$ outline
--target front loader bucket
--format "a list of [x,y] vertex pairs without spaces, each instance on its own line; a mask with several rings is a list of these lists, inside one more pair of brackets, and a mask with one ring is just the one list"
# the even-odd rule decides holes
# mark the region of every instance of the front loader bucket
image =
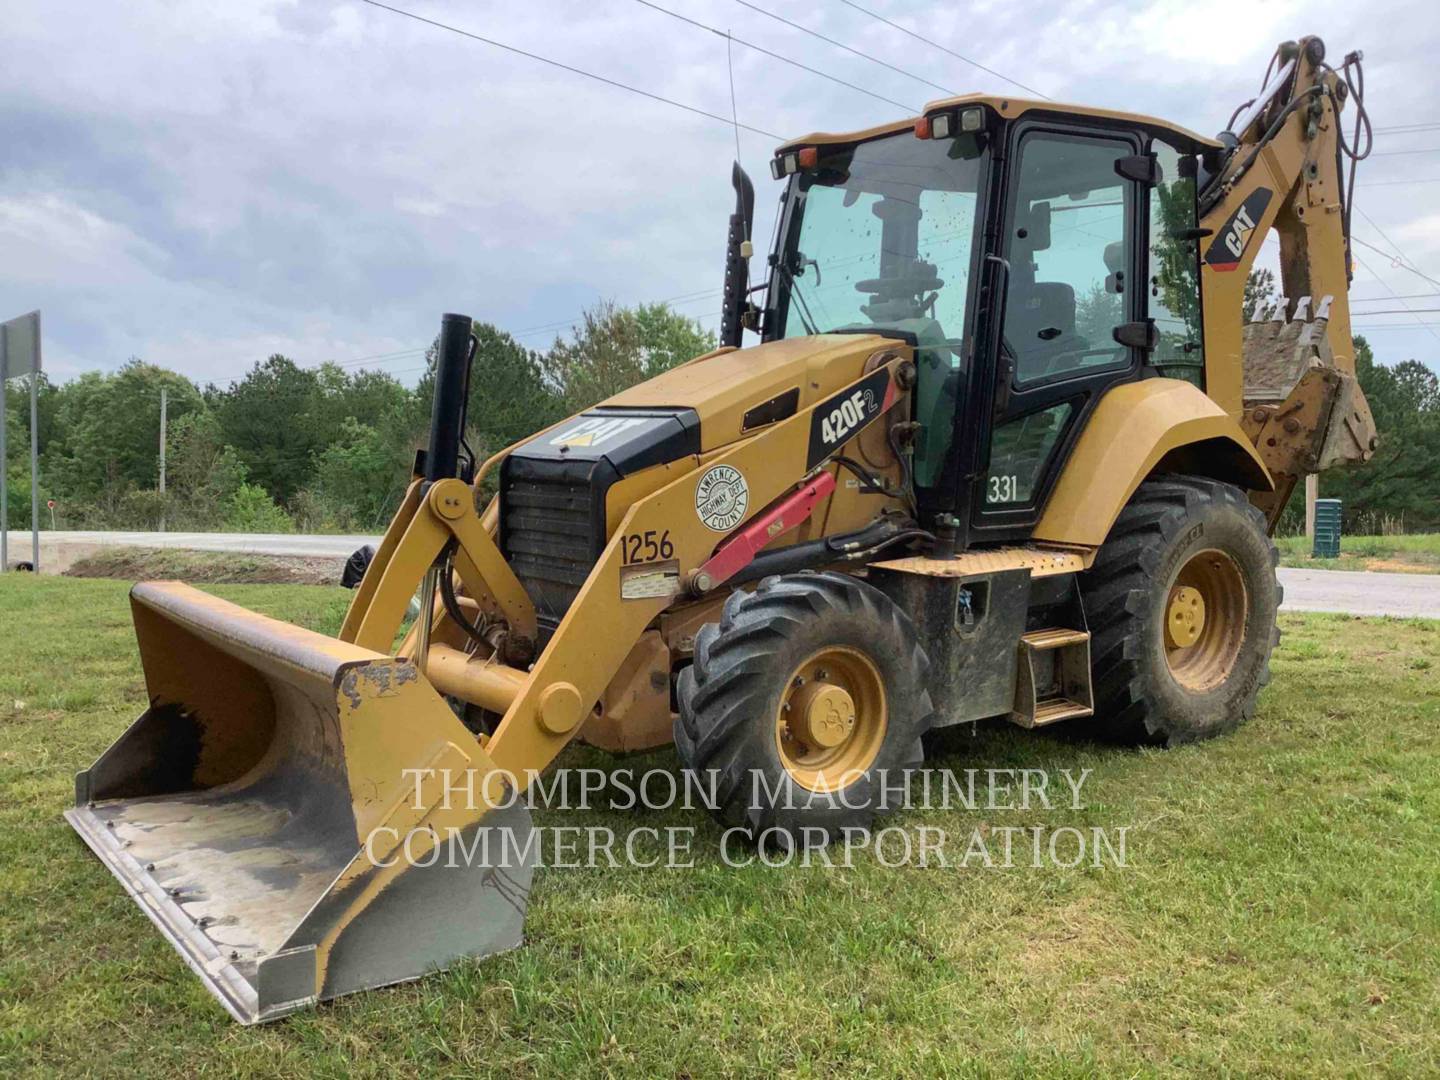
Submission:
[[412,664],[255,614],[178,583],[137,584],[130,597],[151,706],[77,781],[76,806],[65,817],[231,1013],[245,1023],[268,1020],[326,998],[417,977],[464,957],[486,956],[519,945],[533,867],[530,814],[479,745]]

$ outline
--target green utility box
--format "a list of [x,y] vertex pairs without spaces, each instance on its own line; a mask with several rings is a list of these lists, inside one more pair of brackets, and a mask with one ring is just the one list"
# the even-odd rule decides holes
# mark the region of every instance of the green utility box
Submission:
[[1341,517],[1342,499],[1317,499],[1315,503],[1315,523],[1312,552],[1312,556],[1318,558],[1338,558],[1340,553],[1341,535]]

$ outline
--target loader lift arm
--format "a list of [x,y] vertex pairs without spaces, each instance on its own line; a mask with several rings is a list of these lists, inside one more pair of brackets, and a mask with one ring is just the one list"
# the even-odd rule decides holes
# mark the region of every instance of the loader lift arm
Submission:
[[[571,740],[642,633],[685,590],[701,592],[712,585],[699,574],[725,538],[704,524],[695,512],[696,489],[704,474],[722,466],[736,469],[748,479],[750,505],[763,508],[793,492],[804,495],[804,484],[828,465],[828,457],[802,476],[773,467],[773,463],[806,461],[814,414],[821,401],[705,460],[703,470],[692,457],[665,464],[670,479],[660,490],[630,506],[550,641],[528,673],[498,662],[496,656],[470,655],[442,644],[430,645],[430,658],[414,658],[439,690],[504,714],[485,747],[496,768],[523,790]],[[401,624],[407,600],[453,536],[458,542],[456,569],[468,595],[484,608],[492,606],[522,634],[534,635],[534,610],[476,511],[472,488],[459,479],[435,480],[417,497],[422,481],[416,481],[372,563],[346,617],[342,638],[378,651],[387,650]],[[673,545],[674,587],[657,595],[626,596],[624,577],[650,564],[625,561],[623,538],[646,531],[668,532]],[[872,423],[904,397],[911,364],[905,350],[894,349],[882,368],[888,390]],[[874,385],[876,373],[872,370],[851,385]],[[444,620],[443,608],[431,606],[437,628]],[[417,648],[414,633],[402,648]]]

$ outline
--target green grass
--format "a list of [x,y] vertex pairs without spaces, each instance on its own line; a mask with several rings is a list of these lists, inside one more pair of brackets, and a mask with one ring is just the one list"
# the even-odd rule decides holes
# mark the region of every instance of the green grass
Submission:
[[1311,558],[1312,542],[1303,536],[1280,537],[1275,540],[1281,555],[1281,565],[1308,568],[1413,573],[1440,573],[1440,533],[1385,536],[1342,536],[1340,558]]
[[[695,870],[541,870],[530,908],[525,948],[397,988],[361,994],[261,1029],[235,1026],[62,820],[75,770],[88,764],[142,708],[144,693],[120,582],[0,578],[0,620],[7,629],[0,667],[0,1066],[5,1072],[267,1076],[436,1074],[705,1076],[726,1074],[897,1075],[1369,1074],[1416,1075],[1440,1071],[1440,670],[1440,623],[1286,615],[1284,639],[1257,720],[1230,738],[1169,752],[1129,752],[993,724],[940,739],[934,761],[952,767],[1092,768],[1084,809],[1022,812],[913,811],[898,820],[964,835],[982,825],[1131,827],[1126,869],[886,869],[862,853],[853,869],[729,869],[717,857],[718,830],[696,812],[541,814],[542,824],[697,825]],[[224,586],[216,594],[326,632],[336,628],[348,595],[320,587]],[[623,760],[575,747],[564,763],[619,768],[674,767],[669,750]]]

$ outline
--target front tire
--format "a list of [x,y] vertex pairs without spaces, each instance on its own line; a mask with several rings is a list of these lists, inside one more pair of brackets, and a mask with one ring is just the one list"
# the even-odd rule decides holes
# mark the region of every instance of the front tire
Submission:
[[850,575],[827,572],[765,578],[752,593],[736,591],[727,599],[720,623],[705,625],[697,636],[694,663],[679,675],[675,743],[680,761],[716,799],[712,810],[722,823],[745,828],[753,841],[805,847],[832,841],[850,829],[863,829],[898,800],[906,775],[924,761],[920,738],[930,726],[933,710],[925,684],[930,664],[909,617],[881,592]]
[[1279,554],[1268,536],[1263,515],[1232,485],[1200,477],[1170,476],[1143,483],[1116,521],[1090,570],[1081,577],[1081,589],[1092,634],[1092,663],[1096,708],[1095,728],[1103,737],[1122,743],[1171,745],[1208,738],[1233,730],[1254,715],[1258,692],[1269,681],[1269,659],[1280,634],[1275,620],[1283,592],[1274,574]]

